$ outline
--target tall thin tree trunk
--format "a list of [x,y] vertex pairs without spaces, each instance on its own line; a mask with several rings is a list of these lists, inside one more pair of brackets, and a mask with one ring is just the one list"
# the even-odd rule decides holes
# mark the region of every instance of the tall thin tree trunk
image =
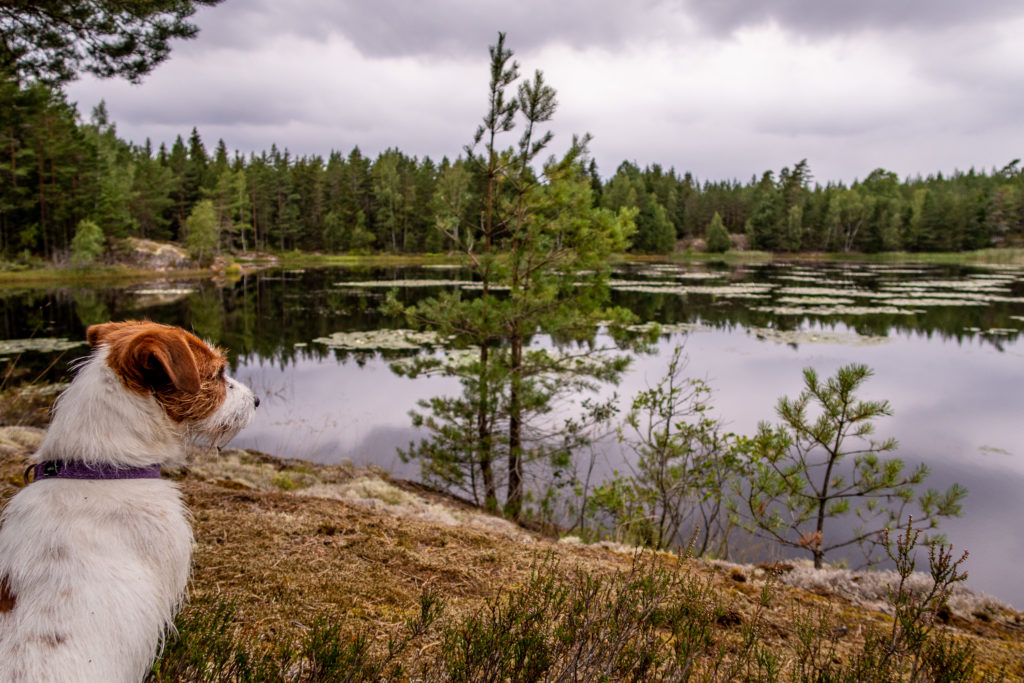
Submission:
[[45,171],[42,152],[41,149],[38,159],[38,183],[40,227],[40,233],[42,237],[44,259],[47,255],[47,240],[46,235],[47,211],[45,187]]
[[489,343],[485,339],[480,346],[480,365],[479,398],[477,419],[478,451],[477,457],[483,480],[485,492],[485,504],[488,509],[493,510],[497,509],[497,496],[496,487],[492,465],[492,442],[490,421],[489,388],[488,377]]
[[522,358],[522,335],[517,325],[510,336],[509,420],[508,486],[506,507],[509,515],[514,521],[519,521],[522,511],[523,489],[521,380]]

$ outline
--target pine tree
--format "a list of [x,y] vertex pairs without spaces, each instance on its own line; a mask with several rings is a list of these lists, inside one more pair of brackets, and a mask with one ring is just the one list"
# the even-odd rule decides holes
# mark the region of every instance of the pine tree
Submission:
[[131,213],[141,237],[160,240],[171,239],[170,224],[170,215],[174,205],[174,200],[172,196],[174,181],[170,168],[161,159],[166,156],[166,149],[161,145],[162,154],[153,157],[150,144],[147,138],[145,145],[134,150],[134,182],[131,194]]
[[[475,362],[453,369],[463,382],[461,399],[436,399],[425,403],[432,413],[416,420],[433,434],[405,455],[422,459],[425,476],[439,478],[447,485],[463,486],[492,506],[498,504],[498,454],[505,454],[505,512],[515,520],[523,515],[525,467],[543,461],[559,475],[567,470],[572,450],[586,440],[587,431],[575,423],[550,439],[527,439],[529,422],[550,413],[556,402],[592,388],[595,380],[614,380],[624,367],[626,359],[597,357],[585,349],[576,356],[526,348],[531,337],[540,331],[560,340],[592,338],[598,318],[624,317],[624,312],[604,310],[609,254],[624,248],[632,226],[632,212],[627,209],[618,214],[594,207],[590,178],[586,172],[586,138],[574,141],[564,158],[549,161],[538,176],[531,164],[550,143],[553,134],[539,130],[555,113],[555,91],[546,84],[540,71],[519,87],[515,99],[506,99],[505,89],[518,80],[517,66],[501,35],[491,50],[490,107],[474,142],[487,141],[482,155],[472,157],[485,189],[481,223],[475,236],[462,231],[459,243],[483,288],[480,297],[466,301],[458,292],[423,302],[407,312],[413,321],[433,327],[479,349]],[[498,149],[497,138],[515,127],[517,113],[521,115],[524,129],[515,148]],[[508,292],[500,298],[491,293],[497,286]],[[500,248],[505,253],[498,259],[493,251]]]
[[[782,422],[774,427],[764,421],[745,446],[751,468],[749,476],[735,483],[731,512],[742,525],[756,535],[777,541],[783,546],[811,553],[816,568],[821,568],[828,553],[854,545],[862,547],[870,564],[872,549],[882,543],[882,531],[901,525],[910,505],[920,508],[913,520],[928,530],[937,527],[941,517],[958,516],[967,490],[955,483],[943,492],[932,489],[916,492],[930,472],[924,464],[905,474],[903,460],[884,457],[898,448],[895,439],[876,441],[873,437],[875,419],[893,414],[888,401],[861,401],[854,395],[873,372],[865,365],[851,364],[840,368],[834,376],[822,382],[812,367],[804,370],[804,389],[796,399],[781,398],[775,411]],[[837,531],[825,522],[852,514],[858,519],[854,527]]]
[[780,223],[782,216],[782,198],[774,182],[772,171],[768,171],[763,175],[761,180],[756,187],[756,199],[752,213],[749,219],[748,232],[752,248],[770,251],[777,249],[780,245]]
[[98,187],[91,216],[100,223],[107,234],[116,237],[124,237],[138,229],[131,208],[136,169],[130,146],[117,137],[115,125],[109,121],[105,103],[101,102],[93,111],[91,124],[84,127],[87,138],[94,146]]
[[786,251],[797,253],[801,248],[803,237],[803,210],[801,204],[792,204],[787,211],[785,226],[781,239],[781,247]]
[[193,38],[199,30],[188,19],[195,13],[197,5],[212,6],[222,0],[149,0],[145,2],[127,3],[111,0],[95,0],[85,3],[25,0],[17,2],[4,2],[0,14],[0,65],[23,79],[33,78],[51,84],[60,84],[74,79],[80,70],[103,77],[120,76],[136,82],[169,55],[171,38]]

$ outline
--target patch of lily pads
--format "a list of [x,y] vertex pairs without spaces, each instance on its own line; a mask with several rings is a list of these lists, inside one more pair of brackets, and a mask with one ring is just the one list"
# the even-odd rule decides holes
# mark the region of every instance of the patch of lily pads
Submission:
[[914,297],[910,298],[893,298],[887,299],[887,303],[892,306],[912,306],[935,307],[961,307],[982,306],[986,306],[986,301],[981,299],[976,299],[956,297]]
[[787,344],[815,343],[834,344],[849,346],[863,346],[883,344],[889,341],[887,337],[876,335],[861,335],[855,332],[842,332],[810,329],[806,330],[781,330],[776,328],[750,327],[746,330],[749,335],[756,336],[759,340]]
[[187,295],[197,292],[196,288],[180,287],[167,287],[165,288],[143,288],[132,290],[132,293],[139,296],[172,297]]
[[812,306],[830,305],[834,306],[843,305],[850,305],[854,303],[854,299],[838,297],[818,296],[785,296],[776,299],[776,303],[790,305],[803,305]]
[[343,288],[413,288],[436,287],[461,287],[474,284],[470,281],[442,279],[397,279],[393,280],[375,280],[357,281],[335,282],[332,286]]
[[893,290],[908,290],[912,291],[927,290],[952,290],[968,292],[984,292],[1005,289],[1006,281],[986,279],[984,280],[966,279],[964,280],[933,280],[897,283],[886,284],[886,289]]
[[713,329],[710,325],[698,322],[692,323],[687,322],[668,323],[646,322],[624,327],[628,331],[638,333],[646,333],[656,327],[659,329],[662,335],[688,334],[692,332],[709,331]]
[[643,276],[659,278],[669,277],[675,280],[695,280],[699,281],[708,280],[719,280],[727,278],[727,274],[723,273],[703,271],[689,271],[681,270],[676,267],[662,267],[655,266],[638,271],[638,274]]
[[365,331],[336,332],[328,336],[314,339],[313,343],[321,344],[329,348],[358,351],[394,350],[399,351],[418,351],[428,348],[438,348],[448,343],[449,339],[430,331],[419,331],[408,329],[382,329]]
[[911,315],[922,313],[922,310],[889,306],[794,306],[779,305],[781,306],[764,306],[752,307],[750,310],[782,316],[856,316],[879,315]]
[[400,374],[404,374],[415,370],[430,373],[450,373],[468,367],[479,359],[479,347],[472,346],[462,349],[452,349],[448,348],[437,351],[431,361],[437,364],[432,367],[424,369],[422,368],[423,358],[412,356],[393,360],[388,364],[392,369]]
[[184,299],[196,293],[198,289],[187,287],[147,287],[132,290],[132,294],[136,297],[136,305],[143,307],[157,306],[170,304]]
[[8,356],[28,352],[35,352],[46,353],[61,352],[86,345],[86,340],[71,341],[65,338],[29,338],[27,339],[16,339],[0,340],[0,356]]
[[849,287],[808,287],[793,286],[780,289],[778,293],[783,296],[796,297],[804,297],[823,298],[836,297],[840,298],[859,297],[868,297],[872,294],[870,291]]
[[848,281],[823,278],[819,275],[788,274],[790,275],[778,275],[775,279],[779,281],[802,283],[814,283],[820,285],[824,284],[841,286],[850,284]]
[[769,283],[741,283],[719,286],[695,285],[681,285],[673,283],[663,283],[622,280],[612,280],[608,286],[617,291],[657,294],[672,294],[682,296],[691,294],[704,295],[726,298],[736,298],[759,299],[768,298],[771,291],[776,285]]

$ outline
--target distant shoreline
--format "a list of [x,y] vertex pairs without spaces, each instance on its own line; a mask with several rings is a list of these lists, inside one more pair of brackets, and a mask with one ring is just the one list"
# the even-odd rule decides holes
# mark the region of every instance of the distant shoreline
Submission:
[[[1008,247],[964,252],[912,252],[848,253],[732,251],[721,254],[702,252],[677,252],[665,254],[619,254],[613,258],[614,262],[692,262],[755,263],[812,261],[819,262],[915,263],[939,265],[1024,266],[1024,248]],[[224,268],[191,266],[180,268],[149,268],[119,264],[82,267],[60,265],[16,270],[0,270],[0,287],[24,285],[37,286],[55,286],[86,283],[126,283],[158,279],[200,279],[225,275]],[[271,268],[326,267],[410,267],[441,264],[458,264],[464,257],[439,253],[407,254],[382,253],[378,254],[329,254],[290,251],[279,253],[272,252],[225,254],[220,264],[229,263],[239,274]]]

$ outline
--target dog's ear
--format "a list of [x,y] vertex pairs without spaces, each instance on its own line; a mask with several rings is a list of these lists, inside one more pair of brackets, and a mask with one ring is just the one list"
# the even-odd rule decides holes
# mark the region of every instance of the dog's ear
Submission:
[[197,393],[200,389],[201,383],[197,361],[184,335],[179,333],[161,331],[141,334],[130,345],[130,353],[147,386],[154,388],[165,384],[169,381],[176,389],[191,394]]
[[193,395],[200,390],[201,382],[197,360],[189,344],[185,333],[170,327],[150,324],[124,326],[114,323],[90,327],[86,334],[90,340],[95,339],[97,344],[107,344],[109,348],[107,363],[122,379],[129,388],[140,393],[172,385],[177,390]]
[[86,339],[90,347],[95,348],[105,341],[110,332],[117,328],[117,323],[110,323],[96,324],[88,327],[86,331]]

